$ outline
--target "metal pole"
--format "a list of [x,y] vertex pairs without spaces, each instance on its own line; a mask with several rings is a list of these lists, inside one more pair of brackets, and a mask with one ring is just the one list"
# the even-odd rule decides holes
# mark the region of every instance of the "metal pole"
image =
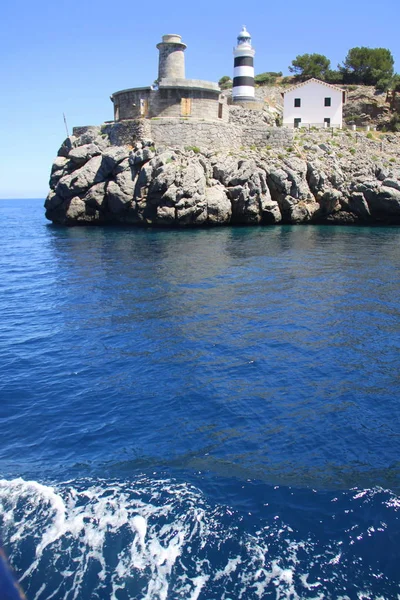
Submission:
[[68,137],[69,137],[69,133],[66,119],[65,115],[63,112],[63,117],[66,130],[67,136]]

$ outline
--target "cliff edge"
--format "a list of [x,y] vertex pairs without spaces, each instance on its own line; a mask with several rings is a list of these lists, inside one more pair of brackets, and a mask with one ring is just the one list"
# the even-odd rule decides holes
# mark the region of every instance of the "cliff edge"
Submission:
[[46,216],[52,222],[63,225],[98,224],[127,224],[141,226],[177,227],[237,224],[315,223],[366,224],[400,224],[400,134],[362,134],[350,131],[296,131],[292,145],[284,147],[243,148],[211,150],[194,146],[167,147],[147,139],[137,139],[131,144],[116,142],[113,126],[89,127],[80,135],[67,138],[62,145],[52,167],[50,181],[51,190],[45,202]]

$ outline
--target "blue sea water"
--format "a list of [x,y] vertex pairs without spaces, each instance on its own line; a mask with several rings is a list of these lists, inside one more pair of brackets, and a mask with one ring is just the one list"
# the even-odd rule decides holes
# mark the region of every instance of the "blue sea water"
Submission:
[[0,531],[5,548],[29,600],[62,599],[235,600],[272,599],[392,599],[400,596],[400,397],[399,349],[400,345],[400,229],[388,228],[293,226],[162,231],[121,228],[58,228],[45,221],[41,200],[0,201]]

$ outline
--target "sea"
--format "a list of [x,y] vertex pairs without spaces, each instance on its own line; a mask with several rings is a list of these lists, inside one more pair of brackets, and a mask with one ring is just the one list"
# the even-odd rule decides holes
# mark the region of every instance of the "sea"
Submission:
[[28,600],[219,600],[296,599],[379,600],[400,598],[400,229],[387,227],[288,226],[163,230],[120,227],[58,227],[44,220],[43,200],[0,200],[0,533],[5,551]]

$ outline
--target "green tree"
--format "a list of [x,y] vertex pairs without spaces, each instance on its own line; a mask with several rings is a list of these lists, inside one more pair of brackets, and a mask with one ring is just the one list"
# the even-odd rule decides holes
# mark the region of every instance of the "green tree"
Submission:
[[289,67],[289,71],[294,74],[298,80],[305,80],[311,78],[315,78],[325,80],[326,74],[330,67],[330,60],[324,55],[313,53],[315,54],[307,54],[299,55],[292,61],[292,65]]
[[400,114],[396,112],[395,112],[391,119],[387,128],[389,131],[400,132]]
[[334,70],[328,69],[325,74],[325,81],[332,84],[342,84],[343,82],[343,73],[339,70]]
[[400,92],[400,74],[395,74],[392,79],[390,83],[390,89],[394,90],[395,91]]
[[232,84],[233,84],[232,80],[229,76],[225,75],[220,78],[218,82],[220,89],[223,90],[232,88]]
[[343,81],[346,83],[352,83],[370,85],[375,85],[379,84],[380,89],[385,89],[393,76],[393,70],[394,60],[390,50],[383,48],[356,47],[349,50],[342,66],[338,65],[339,70],[343,73]]

